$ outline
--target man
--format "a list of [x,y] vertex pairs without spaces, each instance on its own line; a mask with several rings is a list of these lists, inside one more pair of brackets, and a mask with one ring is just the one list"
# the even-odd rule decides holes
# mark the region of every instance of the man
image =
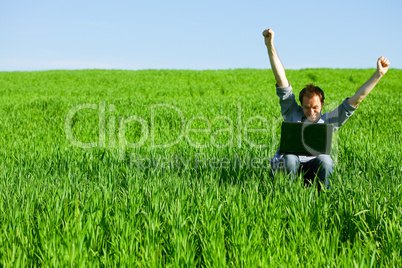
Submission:
[[[312,85],[308,85],[300,92],[299,99],[301,106],[296,103],[295,96],[292,92],[292,88],[286,77],[284,68],[279,58],[274,45],[274,33],[272,29],[265,29],[263,33],[268,52],[271,68],[274,74],[276,81],[276,88],[277,94],[280,100],[281,111],[284,121],[299,122],[329,123],[334,125],[334,131],[343,125],[353,113],[357,109],[358,105],[371,91],[388,70],[390,63],[386,58],[380,57],[377,62],[377,69],[370,79],[359,88],[353,96],[344,100],[341,105],[334,110],[323,115],[321,112],[325,102],[324,92],[319,87]],[[277,170],[283,170],[293,178],[297,173],[301,172],[309,183],[317,176],[327,189],[331,187],[328,179],[331,175],[333,171],[333,161],[329,155],[307,156],[298,156],[290,154],[280,155],[278,150],[271,161],[271,166],[274,173]],[[320,184],[318,184],[318,189],[320,192]]]

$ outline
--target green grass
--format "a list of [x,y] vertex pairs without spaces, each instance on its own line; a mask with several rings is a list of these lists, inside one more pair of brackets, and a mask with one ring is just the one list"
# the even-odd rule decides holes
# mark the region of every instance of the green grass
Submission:
[[[351,119],[335,134],[333,154],[335,165],[331,191],[317,195],[315,187],[305,187],[300,179],[292,186],[286,177],[280,175],[271,181],[268,161],[277,149],[281,118],[271,70],[239,70],[193,71],[163,70],[129,71],[89,70],[78,71],[0,72],[0,262],[2,266],[205,266],[209,267],[232,266],[297,266],[361,267],[374,266],[397,267],[402,265],[402,141],[402,112],[400,84],[401,70],[391,69],[359,107]],[[306,69],[286,72],[296,94],[308,83],[314,82],[326,92],[325,112],[337,107],[346,97],[350,96],[370,77],[374,70]],[[82,148],[74,145],[73,141],[95,145]],[[66,121],[70,122],[71,132],[66,131]]]

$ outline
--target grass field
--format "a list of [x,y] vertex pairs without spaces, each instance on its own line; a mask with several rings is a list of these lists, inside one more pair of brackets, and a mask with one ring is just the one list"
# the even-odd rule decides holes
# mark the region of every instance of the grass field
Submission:
[[[269,160],[277,149],[281,119],[272,71],[240,69],[211,71],[152,70],[136,71],[100,70],[24,72],[0,72],[0,262],[2,266],[117,266],[184,267],[259,266],[398,267],[402,266],[402,120],[402,93],[400,86],[402,70],[391,69],[359,107],[351,119],[335,134],[332,154],[335,164],[331,190],[318,195],[315,187],[304,187],[300,179],[292,186],[284,175],[270,180]],[[324,89],[326,96],[325,112],[337,107],[345,98],[351,96],[372,74],[374,70],[307,69],[286,71],[296,94],[308,83],[312,82]]]

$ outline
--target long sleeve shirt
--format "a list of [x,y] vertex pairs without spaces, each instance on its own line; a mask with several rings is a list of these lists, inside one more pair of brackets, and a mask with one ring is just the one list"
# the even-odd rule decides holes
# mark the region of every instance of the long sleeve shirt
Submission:
[[[279,98],[280,105],[281,109],[281,113],[283,117],[284,121],[291,122],[303,122],[307,119],[303,112],[303,108],[296,103],[295,96],[292,91],[292,87],[278,87],[276,84],[276,92]],[[348,103],[348,98],[346,98],[338,107],[333,110],[322,115],[316,123],[328,123],[334,125],[334,131],[338,130],[341,126],[345,124],[348,119],[352,116],[354,112],[357,108],[352,106]],[[276,163],[279,162],[283,155],[279,154],[279,148],[270,162],[274,170],[276,167]],[[315,158],[315,156],[299,156],[300,162],[303,163]]]

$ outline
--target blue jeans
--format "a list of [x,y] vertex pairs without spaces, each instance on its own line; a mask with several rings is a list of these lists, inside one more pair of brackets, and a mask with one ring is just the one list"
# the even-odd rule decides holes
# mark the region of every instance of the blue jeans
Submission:
[[[300,163],[299,156],[291,154],[283,155],[283,164],[282,168],[286,173],[291,175],[292,180],[300,172],[302,172],[304,179],[306,184],[311,184],[317,176],[326,189],[329,190],[330,188],[330,182],[328,178],[332,175],[333,171],[333,161],[329,155],[319,155],[315,158],[305,163]],[[321,186],[322,185],[318,184],[318,191],[321,191]]]

